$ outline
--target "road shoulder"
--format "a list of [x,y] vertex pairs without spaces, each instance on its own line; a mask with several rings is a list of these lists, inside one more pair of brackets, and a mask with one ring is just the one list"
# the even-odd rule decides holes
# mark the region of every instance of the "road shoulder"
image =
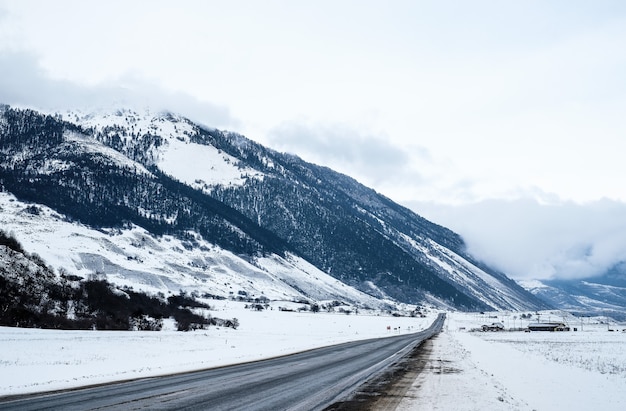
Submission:
[[456,410],[460,411],[481,410],[526,410],[530,409],[527,404],[512,397],[501,383],[474,363],[470,352],[455,338],[454,333],[443,331],[428,342],[425,351],[422,370],[416,377],[400,402],[393,408],[376,408],[380,410],[412,411],[429,410]]

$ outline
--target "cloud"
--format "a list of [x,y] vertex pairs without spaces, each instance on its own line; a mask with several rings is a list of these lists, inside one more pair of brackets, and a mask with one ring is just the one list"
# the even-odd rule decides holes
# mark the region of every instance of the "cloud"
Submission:
[[615,265],[626,260],[626,204],[608,199],[582,204],[567,202],[542,203],[533,199],[489,200],[467,205],[448,206],[414,202],[408,205],[418,213],[461,234],[465,240],[471,254],[516,279],[589,278],[603,274]]
[[416,184],[424,180],[423,176],[411,168],[415,157],[425,162],[431,161],[428,150],[422,147],[398,147],[385,140],[382,136],[378,136],[361,132],[355,129],[338,124],[329,125],[325,124],[308,125],[304,123],[290,122],[281,125],[268,132],[267,137],[269,145],[279,150],[295,153],[307,160],[319,164],[328,166],[338,171],[345,173],[370,186],[382,187],[407,183]]
[[52,79],[42,70],[35,55],[23,52],[12,52],[6,51],[0,53],[0,66],[4,74],[0,77],[0,103],[30,107],[53,111],[62,111],[68,109],[80,109],[87,110],[115,108],[121,107],[139,109],[148,107],[155,110],[167,110],[182,114],[198,122],[215,127],[234,128],[240,123],[230,113],[229,109],[205,101],[201,101],[191,95],[181,92],[168,91],[158,85],[129,74],[122,78],[92,86],[77,84],[66,80]]

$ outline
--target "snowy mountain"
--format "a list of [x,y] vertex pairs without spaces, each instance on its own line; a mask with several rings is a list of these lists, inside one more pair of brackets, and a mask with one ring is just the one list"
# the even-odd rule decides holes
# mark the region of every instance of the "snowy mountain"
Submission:
[[626,319],[626,263],[620,263],[601,276],[583,279],[529,281],[521,282],[522,287],[548,303],[567,311],[581,315],[590,316],[609,316],[621,321]]
[[0,114],[0,223],[5,231],[13,233],[29,252],[35,252],[53,267],[83,276],[98,272],[111,281],[155,292],[187,290],[224,297],[240,295],[284,299],[339,300],[363,306],[381,307],[393,301],[466,309],[541,309],[547,305],[507,277],[472,259],[459,235],[426,220],[349,177],[262,146],[238,134],[203,127],[173,113],[138,113],[124,109],[111,113],[69,113],[52,115],[2,106]]

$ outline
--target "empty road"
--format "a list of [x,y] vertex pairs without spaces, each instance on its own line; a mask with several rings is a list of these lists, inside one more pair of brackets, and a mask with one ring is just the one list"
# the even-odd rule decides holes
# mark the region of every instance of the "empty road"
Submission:
[[442,313],[427,330],[406,335],[352,342],[261,361],[176,375],[143,379],[55,393],[27,396],[15,399],[0,399],[0,410],[210,410],[320,410],[349,395],[368,378],[384,369],[408,353],[423,340],[441,330],[445,317]]

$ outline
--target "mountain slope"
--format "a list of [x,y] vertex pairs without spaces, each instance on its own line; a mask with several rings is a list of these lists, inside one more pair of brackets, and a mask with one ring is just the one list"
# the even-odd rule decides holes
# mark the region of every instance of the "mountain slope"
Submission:
[[197,233],[188,230],[183,236],[157,235],[135,225],[117,228],[94,228],[75,221],[43,205],[35,205],[17,200],[12,194],[0,192],[0,226],[17,236],[25,249],[45,259],[48,264],[59,271],[64,270],[84,278],[94,274],[105,275],[108,280],[116,284],[152,292],[177,292],[181,290],[222,297],[267,298],[277,300],[338,300],[362,306],[382,307],[388,304],[358,291],[321,272],[298,257],[288,254],[284,258],[277,255],[258,256],[254,258],[243,258],[206,241]]
[[583,315],[608,315],[620,321],[626,319],[626,263],[619,263],[607,271],[604,275],[582,279],[558,280],[549,280],[522,282],[523,287],[538,297],[555,306],[571,312]]
[[[472,260],[459,236],[418,216],[352,179],[326,168],[307,163],[292,155],[275,152],[236,134],[204,128],[172,114],[142,115],[129,111],[100,114],[69,113],[65,115],[47,116],[30,110],[1,109],[0,131],[1,181],[3,187],[21,200],[45,205],[69,219],[100,229],[141,229],[158,240],[167,236],[183,241],[190,236],[185,253],[201,253],[215,246],[252,265],[259,266],[261,261],[279,261],[280,269],[261,267],[268,276],[285,275],[291,271],[313,273],[317,277],[336,278],[330,294],[337,295],[337,284],[346,284],[362,291],[356,299],[380,298],[415,303],[430,302],[438,305],[466,309],[521,309],[546,307],[543,303],[502,274]],[[309,296],[316,294],[316,287],[309,282],[303,287],[300,281],[292,286]],[[202,268],[189,276],[201,276]],[[215,285],[220,293],[227,291]]]

